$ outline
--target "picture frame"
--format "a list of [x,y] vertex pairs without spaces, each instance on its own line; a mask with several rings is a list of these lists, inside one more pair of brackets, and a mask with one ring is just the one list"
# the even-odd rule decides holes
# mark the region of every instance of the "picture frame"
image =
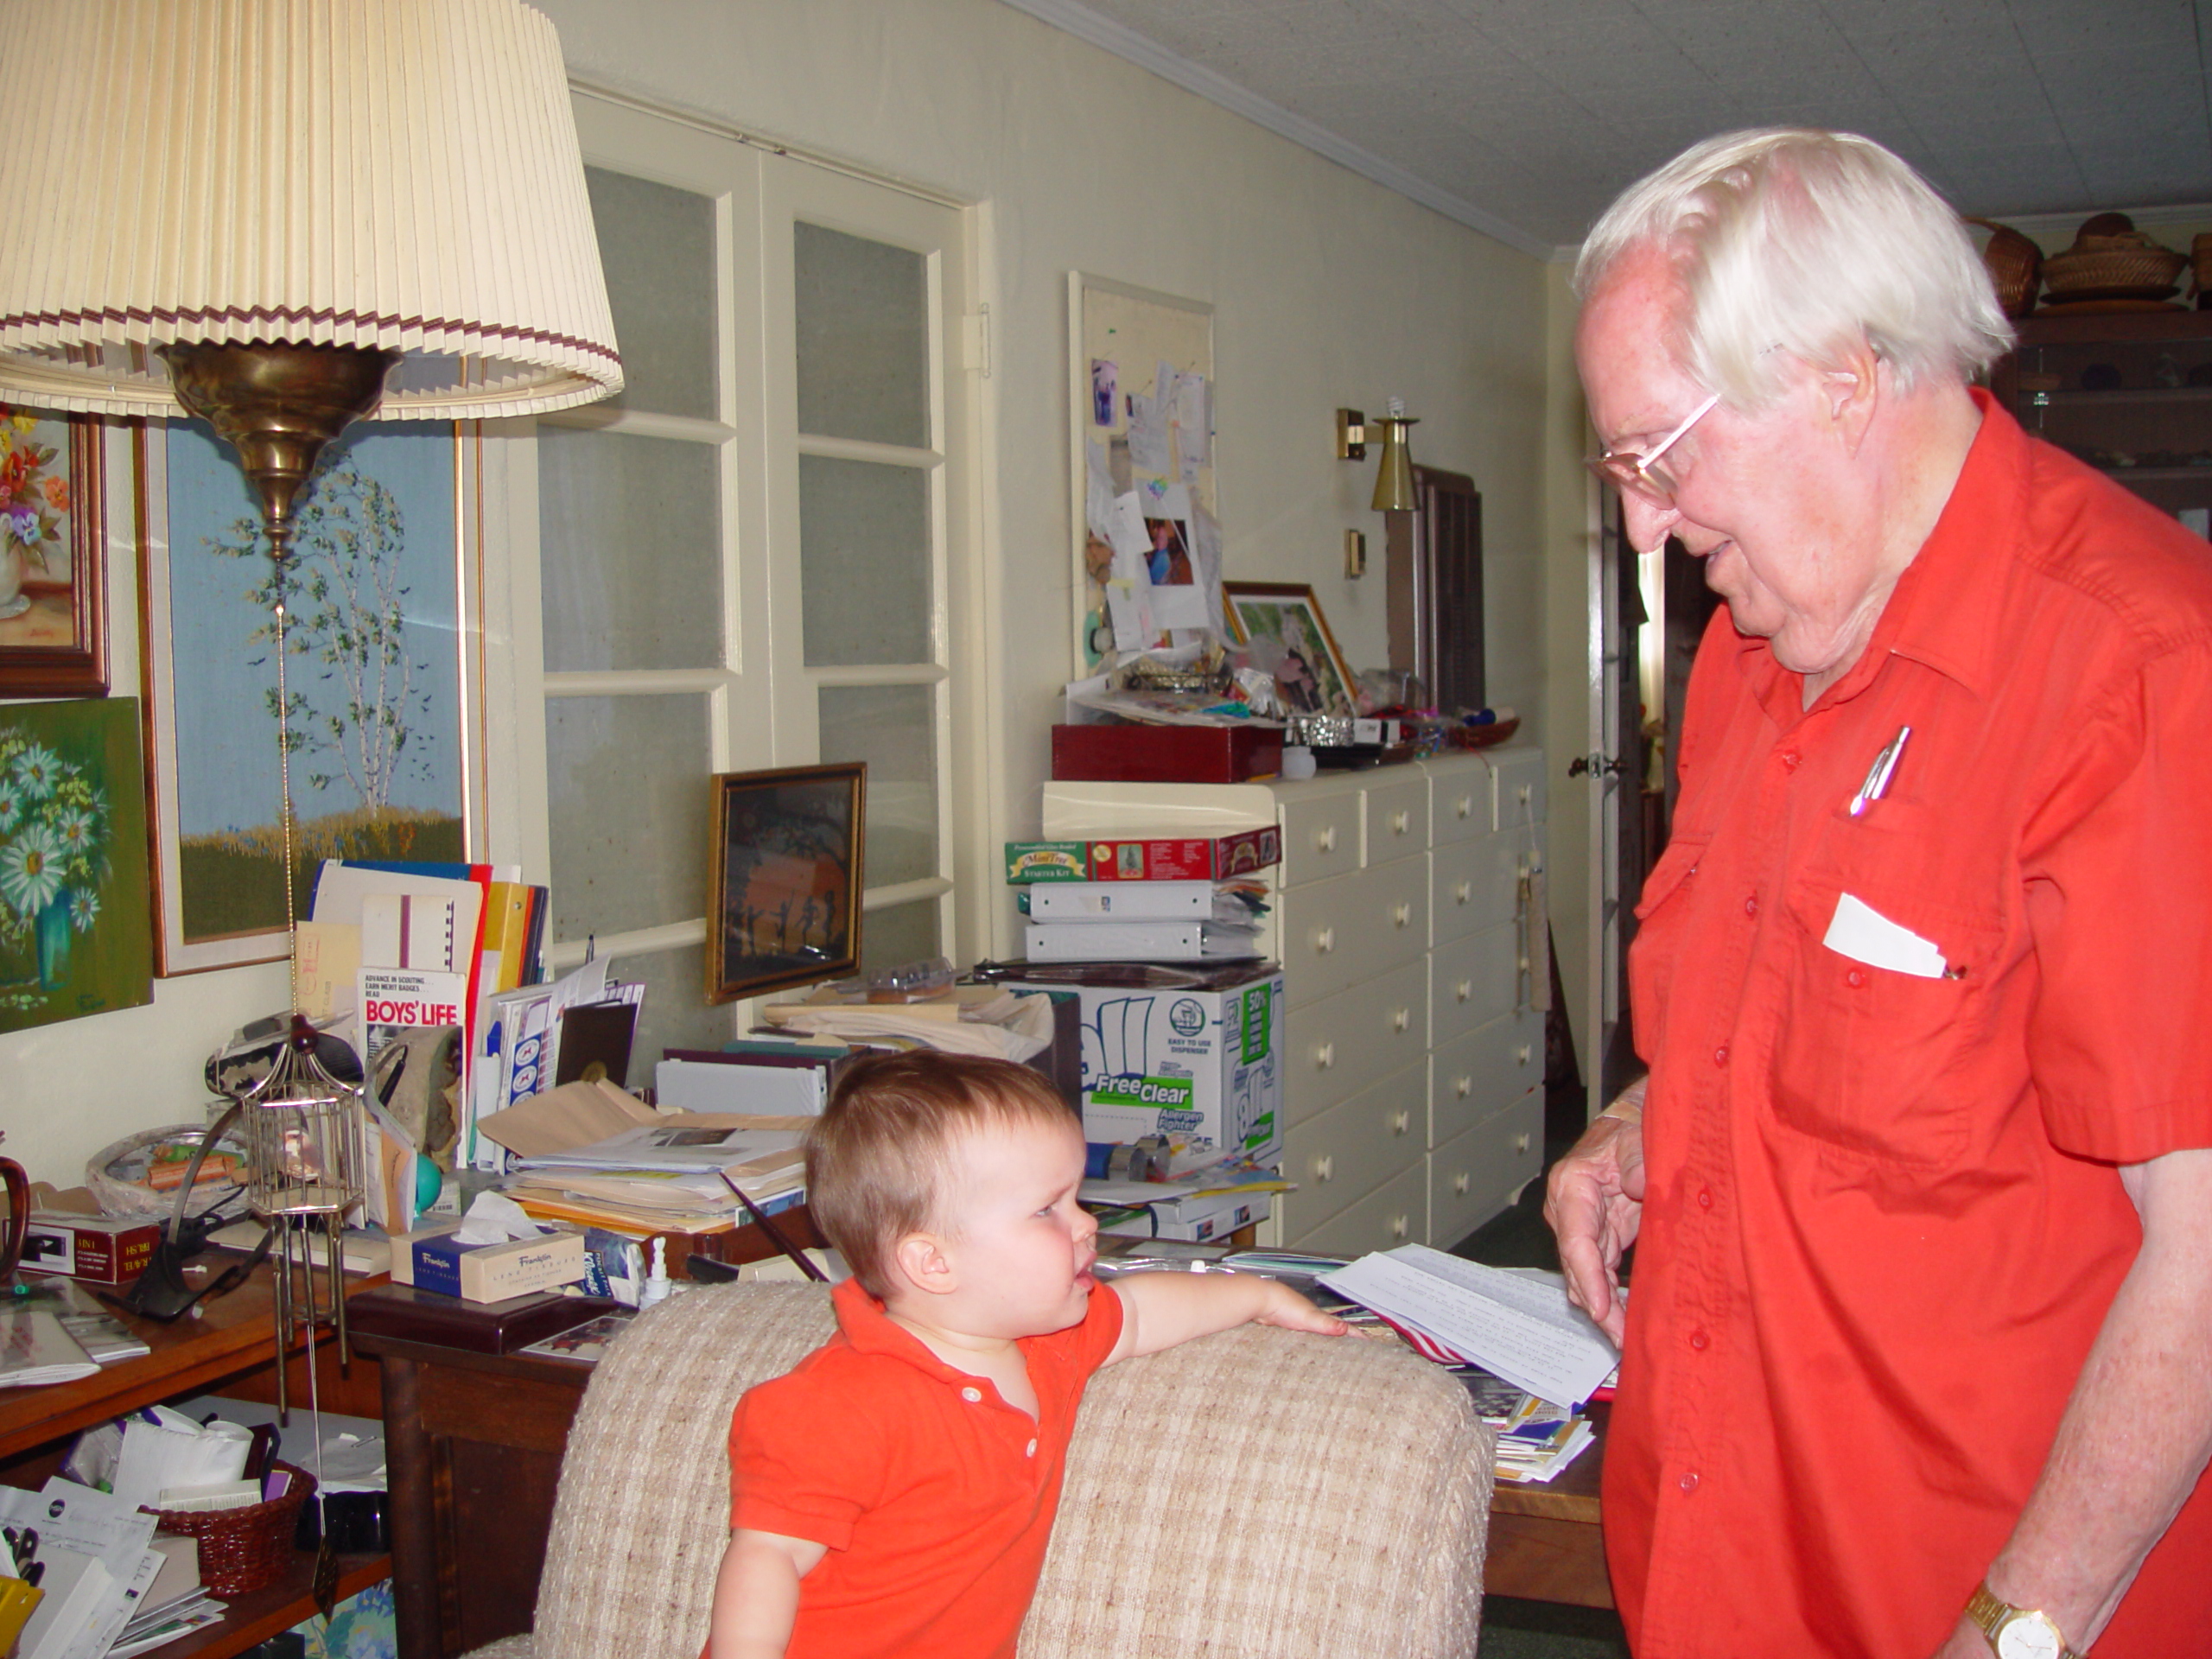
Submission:
[[108,694],[105,558],[107,529],[103,471],[105,422],[93,416],[50,414],[0,405],[0,697],[101,697]]
[[1230,581],[1224,583],[1225,607],[1236,643],[1254,650],[1255,663],[1274,676],[1286,708],[1292,715],[1352,713],[1355,706],[1352,677],[1310,584]]
[[[454,423],[359,423],[329,446],[297,506],[285,689],[295,702],[289,770],[295,815],[291,918],[310,916],[315,874],[325,856],[467,863],[481,807],[466,742],[481,694],[475,658],[480,632],[463,600],[477,530],[461,426]],[[199,421],[151,421],[134,433],[146,758],[157,975],[166,977],[287,957],[291,950],[281,854],[276,662],[269,601],[272,574],[257,503],[231,452]],[[373,723],[353,718],[355,704],[384,711]]]
[[705,995],[709,1003],[725,1003],[757,993],[850,976],[859,971],[867,765],[854,762],[715,775]]

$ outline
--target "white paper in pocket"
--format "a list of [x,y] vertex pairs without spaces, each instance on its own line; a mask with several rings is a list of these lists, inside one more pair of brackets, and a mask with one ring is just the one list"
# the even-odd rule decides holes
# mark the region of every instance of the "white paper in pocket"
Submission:
[[1938,946],[1879,913],[1853,894],[1840,894],[1823,942],[1827,948],[1853,960],[1872,966],[1923,977],[1939,978],[1946,976],[1947,965]]

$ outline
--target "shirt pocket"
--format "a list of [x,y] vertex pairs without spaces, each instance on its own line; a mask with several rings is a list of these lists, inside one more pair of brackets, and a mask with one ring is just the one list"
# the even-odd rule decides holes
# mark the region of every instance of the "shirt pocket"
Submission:
[[[1777,1121],[1818,1141],[1885,1162],[1929,1167],[1954,1164],[1967,1148],[1973,1090],[1967,1074],[1991,1034],[1994,984],[2005,931],[1997,910],[1977,911],[1929,874],[1945,868],[1936,843],[1910,831],[1874,832],[1851,823],[1832,829],[1820,854],[1787,888],[1783,962],[1783,1001],[1773,1052],[1770,1096]],[[1840,898],[1847,893],[1936,947],[1948,971],[1931,978],[1858,961],[1824,943]]]
[[1647,879],[1635,912],[1639,925],[1630,947],[1630,983],[1632,1027],[1639,1051],[1649,1059],[1662,1052],[1667,989],[1679,969],[1695,873],[1712,836],[1677,832]]

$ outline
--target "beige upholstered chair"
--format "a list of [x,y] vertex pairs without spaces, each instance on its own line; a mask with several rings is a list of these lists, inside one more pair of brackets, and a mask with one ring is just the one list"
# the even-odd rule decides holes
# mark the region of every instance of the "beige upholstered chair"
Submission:
[[[1476,1649],[1494,1446],[1459,1382],[1393,1345],[1246,1327],[1114,1367],[1093,1380],[1082,1407],[1052,1543],[1020,1645],[1024,1659],[1091,1659],[1109,1654],[1205,1654],[1211,1659],[1464,1659]],[[576,1416],[565,1456],[533,1631],[480,1649],[474,1659],[690,1659],[702,1649],[728,1516],[727,1429],[731,1408],[746,1387],[787,1370],[833,1330],[826,1292],[801,1285],[696,1288],[644,1315],[602,1362]]]

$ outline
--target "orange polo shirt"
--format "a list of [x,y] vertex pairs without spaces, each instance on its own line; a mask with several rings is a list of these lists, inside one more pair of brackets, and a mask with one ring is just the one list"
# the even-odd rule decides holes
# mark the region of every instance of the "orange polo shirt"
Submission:
[[832,1293],[840,1332],[785,1376],[749,1389],[732,1414],[733,1524],[823,1542],[830,1551],[802,1581],[799,1611],[786,1659],[1010,1659],[1046,1554],[1077,1406],[1087,1382],[1109,1356],[1122,1329],[1122,1301],[1110,1288],[1093,1292],[1086,1317],[1074,1327],[1020,1342],[1040,1410],[1037,1419],[1002,1400],[990,1381],[951,1368],[886,1315],[882,1305],[850,1280]]
[[[1781,1654],[1917,1659],[1937,1647],[2008,1534],[2043,1465],[2069,1389],[2141,1237],[2113,1166],[2212,1141],[2212,551],[2177,524],[2045,444],[1977,392],[1984,421],[1940,523],[1891,596],[1863,658],[1807,712],[1798,678],[1718,613],[1698,655],[1683,727],[1677,829],[1644,891],[1630,962],[1635,1035],[1653,1076],[1644,1123],[1649,1185],[1603,1495],[1614,1586],[1638,1659]],[[2100,1659],[2202,1652],[2212,1566],[2212,1488],[2200,1485],[2095,1648]],[[1936,977],[1881,964],[1872,924],[1831,933],[1845,895],[1933,947]],[[1879,752],[1910,727],[1886,794],[1854,817],[1847,808]]]

